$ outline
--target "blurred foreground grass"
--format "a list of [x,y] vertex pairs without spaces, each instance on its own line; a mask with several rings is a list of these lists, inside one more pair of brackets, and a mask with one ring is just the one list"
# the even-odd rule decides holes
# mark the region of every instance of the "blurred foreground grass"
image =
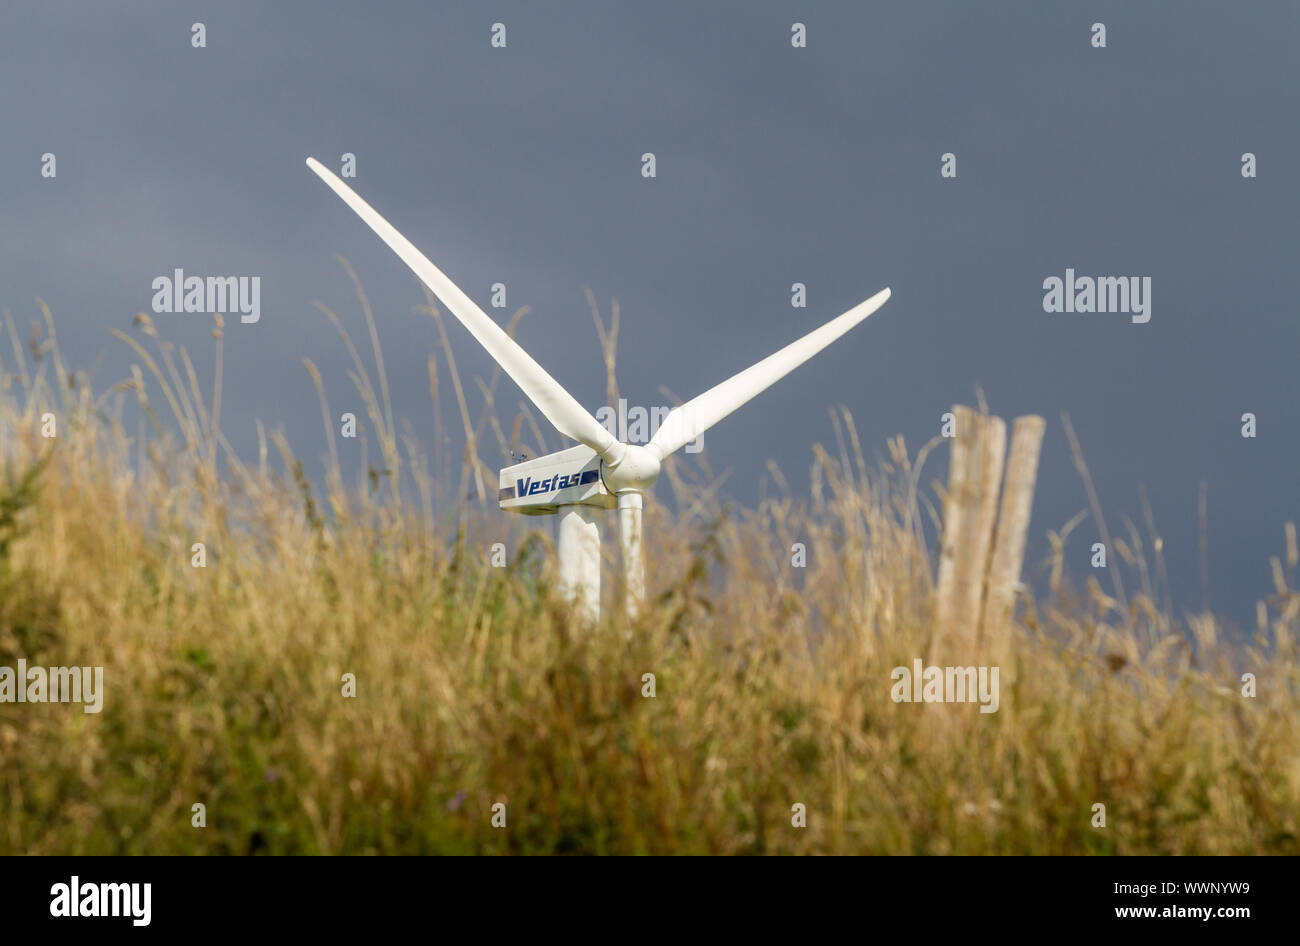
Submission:
[[[932,651],[932,557],[919,524],[918,469],[897,440],[880,468],[869,472],[844,414],[852,455],[817,452],[812,496],[766,499],[754,510],[721,509],[712,499],[646,508],[649,612],[632,622],[617,610],[617,562],[606,561],[606,626],[582,630],[551,592],[548,525],[459,502],[441,508],[418,455],[400,455],[389,408],[358,361],[357,377],[386,469],[403,469],[416,491],[405,497],[391,476],[345,486],[336,460],[323,489],[311,485],[282,437],[247,467],[233,457],[219,432],[219,387],[206,405],[186,356],[160,340],[145,317],[134,377],[97,398],[63,366],[49,329],[0,369],[0,664],[104,666],[103,712],[65,704],[0,704],[0,853],[1069,853],[1298,853],[1300,828],[1300,711],[1294,545],[1275,567],[1278,590],[1251,645],[1225,647],[1209,614],[1178,623],[1140,592],[1125,613],[1093,583],[1077,595],[1060,579],[1049,602],[1025,601],[1004,655]],[[928,664],[1001,664],[1000,711],[982,715],[976,705],[894,704],[890,670],[920,657]],[[166,436],[154,404],[168,408],[182,435]],[[789,566],[793,542],[806,544],[807,568]],[[1241,673],[1256,674],[1257,697],[1243,698]],[[56,415],[57,438],[39,436],[46,412]],[[506,545],[507,567],[490,566],[495,541]],[[206,544],[207,567],[192,568],[194,542]],[[495,803],[505,803],[506,828],[490,824]],[[206,805],[206,828],[192,827],[194,804]],[[793,805],[806,806],[806,828],[792,827]],[[343,697],[343,674],[355,674],[356,698]],[[1106,827],[1094,828],[1094,804],[1105,804]]]

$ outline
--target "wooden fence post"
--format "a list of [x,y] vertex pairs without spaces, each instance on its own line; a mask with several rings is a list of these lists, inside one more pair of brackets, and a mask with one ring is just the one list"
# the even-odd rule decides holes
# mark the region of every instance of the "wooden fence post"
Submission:
[[971,644],[977,640],[982,609],[985,578],[995,527],[999,492],[1005,455],[1006,425],[1000,418],[983,415],[966,406],[956,406],[948,491],[945,501],[944,526],[938,579],[937,632],[939,639],[956,644]]
[[1020,578],[1036,480],[1037,469],[1045,427],[1044,418],[1034,415],[1017,418],[1014,424],[992,557],[987,580],[987,592],[981,624],[981,636],[997,646],[1004,643],[1005,632],[1014,609],[1016,588]]
[[[1016,418],[1009,460],[1006,454],[1006,425],[1003,420],[978,413],[969,407],[956,406],[939,566],[936,609],[936,645],[961,648],[954,658],[969,659],[977,646],[987,657],[1001,654],[1020,576],[1045,423],[1040,416]],[[1007,481],[1003,487],[1004,462]]]

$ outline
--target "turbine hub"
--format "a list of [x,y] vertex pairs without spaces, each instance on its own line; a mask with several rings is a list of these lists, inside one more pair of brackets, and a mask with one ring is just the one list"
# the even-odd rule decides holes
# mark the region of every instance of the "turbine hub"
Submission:
[[660,459],[647,446],[625,444],[622,454],[614,463],[602,461],[601,470],[603,482],[610,492],[619,495],[626,493],[642,493],[652,485],[660,471]]

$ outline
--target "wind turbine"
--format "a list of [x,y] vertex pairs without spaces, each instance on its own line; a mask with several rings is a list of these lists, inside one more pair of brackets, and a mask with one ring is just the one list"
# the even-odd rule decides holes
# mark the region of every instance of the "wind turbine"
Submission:
[[353,190],[317,160],[309,157],[306,164],[401,258],[483,346],[560,433],[580,443],[576,446],[500,470],[499,504],[502,509],[529,515],[560,514],[558,549],[561,585],[587,619],[599,618],[601,510],[617,508],[629,614],[636,614],[644,599],[644,564],[641,549],[643,498],[659,474],[662,461],[849,331],[890,299],[887,288],[749,368],[670,411],[647,445],[620,442],[424,255]]

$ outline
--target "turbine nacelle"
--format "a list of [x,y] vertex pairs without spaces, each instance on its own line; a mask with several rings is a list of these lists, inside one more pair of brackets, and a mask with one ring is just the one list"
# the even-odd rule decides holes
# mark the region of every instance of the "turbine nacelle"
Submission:
[[552,514],[567,506],[584,505],[613,509],[617,499],[601,478],[602,459],[595,451],[583,444],[564,450],[527,460],[500,470],[498,499],[501,510],[534,516]]
[[518,463],[500,470],[498,501],[502,510],[529,515],[553,514],[563,506],[585,505],[612,509],[616,507],[618,495],[643,494],[650,488],[660,472],[660,461],[655,452],[646,446],[617,442],[606,453],[604,458],[589,447],[581,445]]

